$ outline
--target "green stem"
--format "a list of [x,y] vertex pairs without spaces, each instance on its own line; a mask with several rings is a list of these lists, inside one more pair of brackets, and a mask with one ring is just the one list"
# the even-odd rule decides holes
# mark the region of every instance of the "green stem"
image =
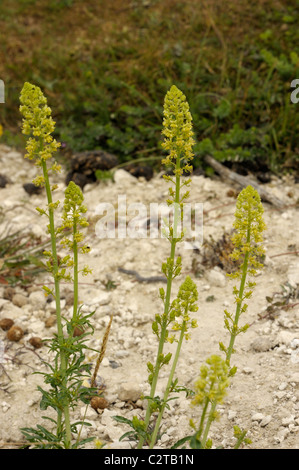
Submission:
[[[244,257],[242,275],[238,294],[238,298],[241,300],[237,304],[236,310],[233,327],[231,331],[230,342],[226,352],[226,360],[229,366],[230,365],[230,361],[236,337],[238,333],[238,324],[241,312],[243,295],[244,294],[245,284],[247,275],[249,254],[247,251]],[[202,446],[205,447],[206,442],[211,425],[213,421],[213,416],[215,412],[218,402],[213,402],[211,406],[211,410],[205,427],[204,434],[202,440]],[[247,243],[250,243],[251,234],[250,227],[250,212],[247,220],[249,220],[247,234]]]
[[[155,395],[156,388],[161,365],[160,357],[163,352],[166,336],[167,325],[168,321],[171,293],[173,277],[173,272],[168,273],[166,293],[165,299],[164,310],[163,322],[161,327],[161,331],[153,377],[151,386],[150,395],[150,400],[147,409],[145,419],[145,430],[147,430],[149,423],[151,415],[151,402]],[[176,234],[178,221],[178,208],[180,201],[180,176],[178,171],[176,175],[175,196],[174,218],[173,233]],[[177,240],[172,237],[171,242],[170,259],[174,266],[175,251]],[[141,436],[136,449],[141,449],[145,440]],[[179,170],[180,168],[180,157],[178,156],[176,160],[176,169]]]
[[206,416],[206,415],[210,401],[208,397],[206,397],[205,400],[205,404],[203,408],[203,412],[202,413],[200,422],[199,427],[197,434],[199,441],[200,439],[204,428],[204,424]]
[[165,392],[163,398],[163,405],[162,405],[158,415],[154,430],[151,439],[150,449],[151,447],[152,449],[156,442],[159,429],[161,421],[167,401],[172,383],[177,364],[179,357],[184,336],[186,329],[186,324],[184,321],[183,323],[178,343],[175,355],[169,376]]
[[74,263],[73,270],[73,275],[74,279],[73,284],[74,293],[73,310],[73,317],[74,321],[77,317],[78,305],[78,246],[76,241],[77,225],[75,220],[74,219],[73,228],[73,259]]
[[[51,239],[52,258],[53,266],[53,273],[55,294],[56,312],[58,339],[60,346],[60,371],[62,375],[63,387],[66,387],[66,380],[67,360],[66,355],[63,349],[63,345],[64,339],[62,323],[60,299],[60,286],[58,276],[58,260],[56,246],[56,239],[54,219],[54,211],[51,206],[52,202],[52,195],[49,181],[46,161],[42,159],[42,167],[49,209],[49,228]],[[63,409],[65,421],[66,437],[66,441],[65,446],[69,448],[71,440],[71,432],[69,410],[68,403]],[[58,414],[58,422],[57,426],[61,427],[61,414]]]
[[[164,346],[166,337],[166,331],[170,301],[171,292],[172,284],[172,275],[169,275],[167,282],[167,287],[164,308],[163,324],[162,324],[160,337],[154,370],[151,386],[150,395],[150,401],[147,408],[145,419],[145,429],[147,430],[149,424],[151,413],[151,400],[154,398],[158,379],[160,368],[160,358],[163,351]],[[171,246],[171,253],[170,257],[173,261],[174,259],[176,241],[172,239]],[[138,444],[137,449],[141,449],[145,439],[141,437]]]
[[237,304],[234,322],[234,327],[232,332],[231,333],[230,341],[226,354],[226,359],[229,365],[230,361],[233,350],[234,343],[237,335],[237,331],[238,323],[241,312],[242,304],[242,300],[244,292],[245,285],[247,274],[248,262],[248,258],[249,254],[247,253],[246,252],[244,259],[242,276],[238,296],[240,300]]
[[[165,319],[161,329],[160,341],[159,342],[158,349],[154,371],[151,386],[149,403],[148,404],[145,419],[145,429],[147,430],[149,423],[151,415],[151,402],[154,397],[156,389],[159,374],[160,366],[160,358],[163,351],[166,335],[166,322]],[[137,449],[141,449],[145,438],[141,437],[138,444]],[[172,283],[170,283],[170,277],[167,283],[167,293],[172,288],[168,286]],[[166,306],[166,300],[165,303]]]
[[[210,428],[211,425],[213,421],[214,412],[215,412],[217,404],[217,402],[211,402],[207,395],[206,397],[205,402],[205,403],[202,414],[198,431],[197,433],[198,439],[201,442],[202,448],[205,448],[206,442]],[[210,403],[211,405],[211,409],[209,413],[208,414],[208,418],[204,427],[206,416],[208,409]],[[212,382],[210,386],[210,393],[213,388],[214,384],[214,382]],[[203,437],[201,438],[202,433],[203,433]]]
[[208,412],[208,417],[205,428],[202,440],[201,439],[201,444],[203,448],[205,448],[206,442],[211,425],[214,419],[214,417],[213,417],[217,406],[217,402],[213,402],[211,405],[211,409],[209,413]]

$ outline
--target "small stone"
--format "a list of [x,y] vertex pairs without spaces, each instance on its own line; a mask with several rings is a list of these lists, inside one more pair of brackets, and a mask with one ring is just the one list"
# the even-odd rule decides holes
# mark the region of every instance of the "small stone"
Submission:
[[33,335],[33,332],[39,332],[43,329],[44,325],[44,321],[43,320],[39,320],[34,318],[32,318],[28,321],[30,321],[30,330],[32,333]]
[[101,416],[101,424],[103,425],[108,427],[106,428],[114,427],[112,426],[116,425],[116,421],[114,421],[112,417],[115,415],[115,409],[114,411],[110,410],[107,408],[105,408]]
[[1,174],[0,175],[0,188],[5,188],[5,187],[8,182],[8,180],[6,176]]
[[24,333],[23,329],[17,326],[12,326],[7,332],[7,338],[11,341],[17,342],[21,340],[24,335]]
[[4,401],[2,403],[2,409],[3,413],[6,413],[11,407],[12,406],[8,403]]
[[29,343],[36,349],[38,349],[42,347],[43,346],[43,342],[41,338],[34,336],[36,337],[32,337],[29,339]]
[[[10,303],[10,301],[6,299],[0,297],[0,310],[1,312],[4,306],[5,305]],[[0,262],[0,268],[1,266],[1,260]]]
[[265,417],[265,415],[261,413],[256,413],[252,416],[251,420],[254,421],[261,422]]
[[284,398],[287,394],[288,393],[284,391],[281,391],[277,392],[273,395],[276,397],[279,399],[280,399]]
[[52,315],[50,315],[45,321],[45,327],[48,328],[49,328],[55,325],[56,323],[56,315],[54,314]]
[[7,289],[6,287],[3,294],[3,298],[8,300],[12,300],[12,298],[15,293],[15,289],[11,287],[7,287]]
[[121,349],[115,352],[115,356],[118,358],[124,358],[129,356],[129,352],[125,350]]
[[14,322],[12,319],[8,318],[4,318],[0,320],[0,326],[2,329],[2,330],[6,331],[10,329],[13,326]]
[[264,352],[269,350],[272,349],[273,345],[273,342],[267,337],[266,337],[260,336],[262,337],[257,337],[251,344],[251,349],[256,352]]
[[[110,443],[109,444],[109,449],[115,449],[119,450],[126,449],[130,450],[132,449],[132,445],[130,441],[121,441],[117,440]],[[107,433],[107,438],[109,438],[109,436]]]
[[289,379],[289,382],[299,383],[299,372],[296,372],[292,374]]
[[14,296],[13,294],[12,300],[13,304],[21,308],[22,307],[28,303],[28,298],[25,296],[21,294],[15,294]]
[[173,427],[169,427],[167,430],[167,432],[168,436],[176,436],[178,431],[176,426],[171,426]]
[[299,427],[292,423],[291,423],[288,428],[289,428],[290,432],[293,433],[298,432]]
[[25,183],[24,185],[23,183],[23,188],[29,195],[33,195],[40,194],[43,188],[41,186],[37,186],[32,183]]
[[290,416],[283,418],[281,423],[283,427],[284,426],[289,426],[289,425],[294,423],[294,419],[295,419],[293,415],[290,415]]
[[280,331],[278,335],[277,334],[276,342],[277,344],[282,345],[290,346],[292,342],[295,338],[294,337],[295,335],[296,334],[289,331]]
[[4,304],[2,310],[3,316],[7,317],[5,318],[10,318],[14,320],[15,321],[21,317],[24,314],[23,309],[15,305],[11,302],[8,302]]
[[83,406],[80,410],[80,414],[82,418],[95,418],[97,415],[96,410],[90,407]]
[[217,287],[225,287],[226,283],[226,279],[225,275],[221,272],[216,270],[217,269],[212,269],[211,271],[207,272],[206,277],[210,284],[211,284]]
[[228,419],[230,420],[234,420],[236,418],[237,414],[237,412],[232,410],[229,410],[228,413]]
[[280,391],[285,390],[287,388],[287,384],[288,383],[284,382],[280,384],[278,388]]
[[112,369],[116,369],[122,366],[121,365],[121,364],[113,360],[109,360],[109,365]]
[[120,385],[118,389],[118,398],[122,401],[133,401],[133,402],[137,401],[140,397],[142,393],[140,387],[136,383],[132,382],[127,382],[120,384]]
[[264,427],[268,425],[272,419],[272,416],[270,415],[265,416],[261,421],[260,424],[261,427]]
[[90,306],[92,306],[96,304],[99,306],[107,305],[111,302],[112,296],[111,292],[105,291],[100,291],[97,289],[89,288],[84,294],[84,301],[85,305]]
[[29,296],[32,292],[34,292],[40,291],[40,288],[36,286],[30,286],[27,288],[27,292]]
[[74,297],[73,292],[67,292],[65,295],[65,305],[68,306],[72,306],[74,301]]
[[280,430],[277,436],[274,437],[275,442],[280,443],[282,443],[287,436],[288,436],[289,432],[290,432],[288,428],[283,428],[285,429]]
[[42,309],[46,306],[47,301],[45,296],[43,292],[41,291],[33,291],[29,296],[29,301],[31,305],[35,308]]
[[111,293],[109,292],[101,292],[94,298],[91,305],[93,304],[97,304],[100,306],[108,305],[111,301]]
[[288,281],[292,286],[296,287],[299,282],[299,261],[295,260],[289,264],[287,275],[288,279]]
[[164,444],[170,440],[170,438],[168,434],[164,433],[163,433],[160,439],[162,444]]
[[137,181],[135,177],[125,170],[121,169],[118,170],[114,172],[114,176],[113,178],[115,183],[117,184],[134,183],[136,184]]

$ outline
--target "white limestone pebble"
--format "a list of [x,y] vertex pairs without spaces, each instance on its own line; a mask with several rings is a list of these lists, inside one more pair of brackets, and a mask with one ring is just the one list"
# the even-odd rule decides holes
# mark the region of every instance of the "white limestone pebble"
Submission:
[[142,393],[140,386],[134,382],[125,382],[121,384],[120,383],[118,390],[118,398],[122,401],[133,401],[133,402],[137,401],[140,397]]

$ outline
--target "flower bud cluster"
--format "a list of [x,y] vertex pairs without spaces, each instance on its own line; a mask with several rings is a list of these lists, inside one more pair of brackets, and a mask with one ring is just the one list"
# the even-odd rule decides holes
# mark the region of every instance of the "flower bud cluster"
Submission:
[[[72,230],[72,238],[64,236],[61,242],[64,248],[68,248],[72,252],[79,250],[83,254],[89,253],[90,249],[86,244],[80,245],[84,238],[83,233],[79,231],[79,227],[86,228],[89,224],[86,218],[81,215],[86,213],[87,209],[83,203],[84,199],[81,189],[72,181],[70,181],[65,191],[65,197],[62,217],[63,223],[57,230],[57,233],[62,233],[65,231]],[[92,271],[86,266],[81,271],[82,275],[87,275]]]
[[166,166],[176,166],[176,161],[178,157],[185,162],[185,167],[176,170],[180,176],[183,174],[183,170],[187,171],[191,171],[192,167],[190,167],[188,163],[193,157],[192,149],[194,144],[192,125],[192,117],[190,112],[188,103],[184,94],[174,85],[173,85],[166,95],[164,105],[164,117],[162,134],[164,135],[165,139],[161,146],[165,149],[169,151],[169,154],[163,162]]
[[[39,87],[26,82],[23,87],[20,97],[21,107],[20,105],[20,110],[23,116],[22,125],[22,133],[26,135],[33,135],[27,141],[25,158],[36,159],[36,165],[41,165],[41,162],[51,158],[53,154],[60,147],[60,143],[55,140],[51,134],[52,134],[55,128],[55,123],[51,116],[51,110],[47,103],[47,99],[43,94]],[[54,164],[51,169],[54,171],[60,171],[60,165]],[[41,180],[37,181],[40,185],[44,182]]]
[[229,372],[229,367],[225,360],[217,355],[213,355],[206,360],[206,364],[202,365],[200,372],[200,376],[195,383],[195,394],[191,404],[196,405],[203,405],[207,400],[212,403],[221,403],[226,395],[227,389],[229,382],[228,378]]
[[[191,319],[189,313],[198,311],[198,307],[197,303],[198,297],[198,293],[196,285],[193,281],[190,276],[187,276],[185,280],[181,285],[176,299],[173,302],[170,309],[170,317],[173,321],[172,326],[172,331],[180,331],[184,330],[184,336],[186,340],[190,339],[190,333],[188,333],[188,327],[194,328],[198,327],[196,319]],[[167,338],[169,342],[177,341],[174,335]]]
[[[263,265],[258,260],[264,256],[264,249],[261,243],[263,240],[262,234],[265,229],[265,224],[263,218],[263,213],[264,211],[259,194],[253,187],[249,185],[241,191],[237,199],[236,206],[234,227],[236,231],[232,238],[232,241],[234,245],[234,250],[230,257],[235,260],[244,259],[246,253],[248,253],[248,273],[252,275],[256,274],[256,270]],[[237,272],[230,275],[231,278],[240,278],[242,274],[243,264],[241,264],[239,269]]]

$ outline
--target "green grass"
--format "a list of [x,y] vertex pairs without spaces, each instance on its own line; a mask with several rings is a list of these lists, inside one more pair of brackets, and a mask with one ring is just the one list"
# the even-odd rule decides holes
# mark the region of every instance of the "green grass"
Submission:
[[[54,112],[58,130],[56,137],[63,142],[65,155],[71,152],[99,148],[117,154],[121,162],[142,157],[160,156],[163,152],[160,147],[163,97],[172,84],[176,84],[187,97],[193,118],[197,142],[195,150],[199,157],[209,153],[220,161],[237,160],[264,163],[273,170],[298,167],[298,149],[297,138],[299,127],[298,107],[290,102],[290,82],[299,76],[299,58],[297,54],[299,41],[298,23],[299,2],[283,0],[244,1],[188,0],[178,2],[173,0],[138,2],[116,0],[112,3],[103,1],[55,0],[11,0],[2,2],[0,13],[0,26],[4,36],[0,46],[0,76],[6,84],[6,104],[1,106],[0,122],[4,128],[3,142],[23,146],[19,136],[21,119],[18,109],[18,97],[24,82],[28,81],[42,87]],[[194,161],[194,166],[201,166],[200,158]]]

